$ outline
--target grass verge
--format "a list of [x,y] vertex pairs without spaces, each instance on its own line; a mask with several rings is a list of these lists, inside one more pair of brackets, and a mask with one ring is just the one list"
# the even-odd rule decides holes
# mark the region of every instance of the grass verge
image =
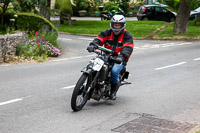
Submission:
[[[69,26],[65,24],[62,25],[58,28],[59,32],[65,32],[73,34],[84,34],[93,35],[97,35],[102,31],[110,28],[110,21],[90,21],[78,20],[71,26]],[[167,22],[157,21],[127,21],[126,28],[132,35],[135,38],[141,39],[146,37],[150,34],[151,34],[159,28],[162,27],[167,24]]]
[[[173,31],[174,23],[169,23],[161,21],[127,21],[126,29],[129,31],[134,38],[135,39],[164,39],[169,40],[173,39],[178,40],[189,40],[200,39],[200,25],[198,22],[197,26],[194,26],[194,21],[189,21],[188,32],[189,33],[183,34],[174,34]],[[82,20],[78,20],[71,26],[66,25],[68,24],[64,24],[62,25],[58,28],[59,32],[65,32],[73,34],[80,34],[93,35],[97,35],[102,31],[110,28],[110,21],[92,21]]]
[[189,21],[188,32],[189,33],[184,34],[182,33],[178,34],[174,34],[173,31],[174,23],[173,23],[168,27],[162,31],[158,33],[158,34],[153,37],[153,39],[169,39],[167,40],[173,39],[177,39],[177,40],[181,39],[192,40],[196,39],[200,39],[200,27],[199,23],[197,26],[194,26],[194,21]]

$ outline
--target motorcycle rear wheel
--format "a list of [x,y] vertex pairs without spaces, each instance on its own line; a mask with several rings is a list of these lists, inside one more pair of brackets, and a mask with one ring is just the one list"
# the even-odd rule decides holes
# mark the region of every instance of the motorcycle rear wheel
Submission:
[[107,20],[108,19],[102,16],[101,18],[102,22],[103,20]]
[[80,78],[77,83],[74,89],[71,100],[71,106],[72,110],[76,111],[80,111],[84,106],[86,104],[89,97],[89,95],[90,94],[86,93],[89,87],[89,81],[90,83],[88,75],[84,73]]

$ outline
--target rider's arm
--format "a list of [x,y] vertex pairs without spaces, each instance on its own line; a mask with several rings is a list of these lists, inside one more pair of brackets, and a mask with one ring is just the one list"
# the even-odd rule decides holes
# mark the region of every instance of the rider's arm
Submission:
[[119,55],[119,58],[121,56],[122,57],[126,60],[128,60],[132,53],[134,45],[132,36],[131,35],[127,30],[124,35],[124,39],[123,37],[124,41],[123,45],[122,50]]
[[105,42],[106,38],[110,33],[111,35],[111,31],[109,30],[104,30],[106,31],[102,31],[90,44],[91,45],[98,45],[103,46],[104,42]]

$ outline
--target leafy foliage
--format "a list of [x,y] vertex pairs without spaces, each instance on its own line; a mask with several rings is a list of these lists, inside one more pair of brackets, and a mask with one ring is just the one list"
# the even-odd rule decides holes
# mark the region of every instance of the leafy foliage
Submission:
[[166,0],[166,4],[175,11],[177,11],[179,7],[180,0]]
[[70,0],[56,0],[56,3],[55,8],[58,9],[59,9],[60,13],[63,14],[71,14],[72,16],[73,12],[72,7]]
[[61,8],[60,9],[61,13],[66,14],[71,14],[72,16],[73,12],[72,7],[70,0],[63,0],[62,3]]
[[106,2],[104,8],[104,10],[109,11],[114,10],[118,10],[119,6],[118,6],[113,2]]
[[128,13],[130,9],[129,4],[129,0],[122,0],[122,1],[119,5],[120,8],[126,13]]
[[[165,3],[169,6],[176,11],[178,10],[179,6],[180,0],[167,0],[163,3]],[[200,0],[187,0],[187,4],[191,7],[191,10],[195,9],[200,6]],[[162,1],[160,0],[159,0],[160,2]]]
[[[56,27],[50,22],[46,19],[38,15],[31,13],[17,13],[18,17],[16,23],[17,29],[24,30],[24,31],[28,31],[29,34],[34,33],[40,29],[46,30],[49,31],[53,31],[56,37],[58,34],[58,32]],[[49,28],[46,27],[48,26]]]
[[200,0],[187,0],[187,4],[191,7],[192,10],[195,9],[200,6]]

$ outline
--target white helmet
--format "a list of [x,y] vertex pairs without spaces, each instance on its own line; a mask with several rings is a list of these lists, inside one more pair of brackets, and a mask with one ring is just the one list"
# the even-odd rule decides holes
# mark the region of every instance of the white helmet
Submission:
[[[125,17],[122,15],[114,15],[111,20],[110,24],[110,28],[111,28],[115,35],[118,35],[123,32],[124,28],[125,30],[126,22]],[[123,25],[119,28],[114,28],[114,24],[117,23],[119,23]]]

